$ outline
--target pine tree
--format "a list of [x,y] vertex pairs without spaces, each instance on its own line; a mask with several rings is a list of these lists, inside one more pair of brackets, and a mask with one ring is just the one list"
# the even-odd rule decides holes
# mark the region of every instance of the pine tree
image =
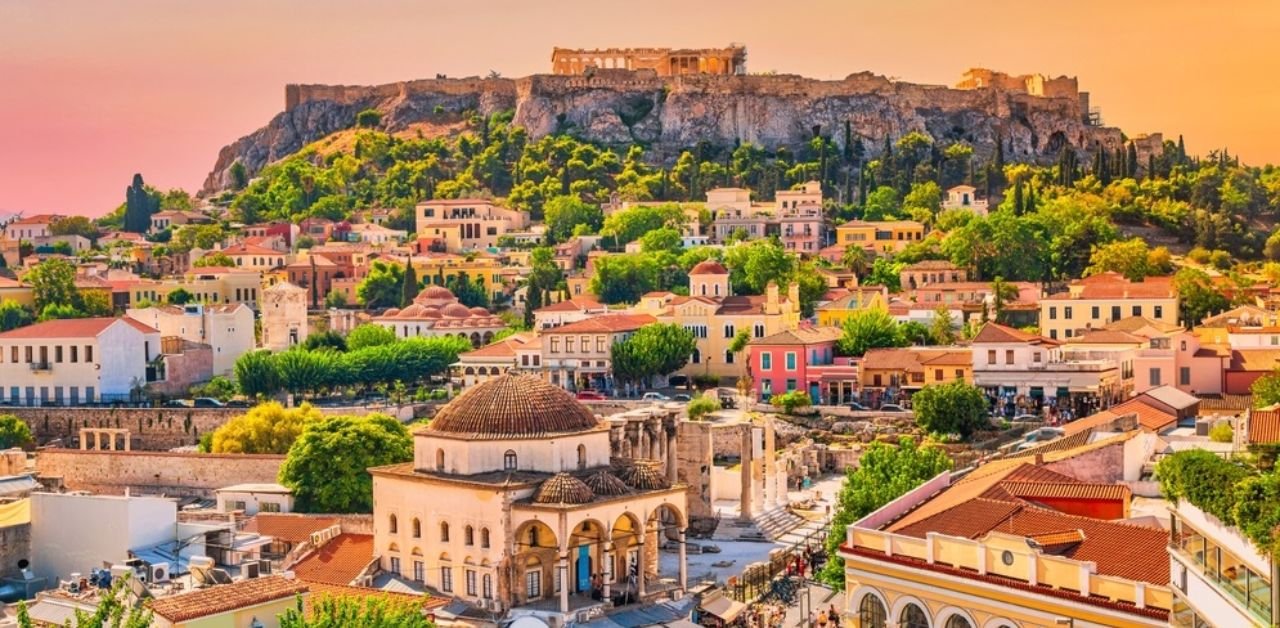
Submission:
[[159,199],[153,196],[146,188],[141,174],[134,174],[131,186],[126,189],[126,207],[124,219],[124,230],[133,233],[146,233],[150,227],[150,217],[159,210]]
[[1023,209],[1023,213],[1028,213],[1035,212],[1037,208],[1036,190],[1034,186],[1028,186],[1027,195],[1025,201],[1025,205]]
[[1187,158],[1183,137],[1180,133],[1178,140],[1177,147],[1177,165],[1185,165]]
[[534,323],[534,311],[542,307],[542,292],[538,287],[530,285],[527,289],[526,294],[526,302],[524,310],[524,324],[526,328],[533,329]]
[[1146,178],[1155,178],[1156,174],[1155,163],[1155,158],[1154,154],[1149,154],[1148,157],[1147,169],[1146,174]]
[[853,160],[853,151],[851,127],[850,121],[846,119],[844,123],[844,140],[843,157],[846,163],[851,163]]
[[998,135],[996,141],[996,148],[994,162],[995,167],[998,171],[1003,172],[1005,163],[1004,160],[1004,143],[1002,135]]
[[1014,209],[1015,215],[1022,215],[1024,212],[1024,193],[1022,180],[1020,178],[1015,182],[1014,197]]
[[403,274],[402,283],[401,307],[406,307],[412,303],[418,292],[418,283],[416,275],[416,271],[412,264],[410,259],[406,264],[405,270]]

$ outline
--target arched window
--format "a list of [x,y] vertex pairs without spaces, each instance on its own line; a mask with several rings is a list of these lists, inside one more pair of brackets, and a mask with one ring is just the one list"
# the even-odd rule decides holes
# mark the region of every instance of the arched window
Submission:
[[468,525],[464,529],[464,543],[466,546],[470,546],[474,545],[474,530],[472,526]]
[[445,467],[445,453],[443,449],[439,448],[436,453],[436,465],[437,471],[443,472]]
[[481,547],[486,549],[490,547],[489,530],[486,528],[481,528]]
[[899,625],[903,628],[929,628],[929,621],[924,611],[917,604],[909,603],[904,609],[899,620]]
[[875,596],[867,593],[862,599],[859,605],[859,625],[865,628],[885,628],[887,620],[887,610],[881,601]]
[[397,518],[395,514],[391,514],[389,517],[389,533],[394,534],[398,533],[398,522]]
[[419,519],[415,517],[412,521],[412,534],[413,538],[421,538],[421,524]]
[[440,527],[440,538],[441,542],[449,542],[449,526],[447,522],[441,522]]
[[504,454],[503,466],[504,470],[509,471],[517,470],[517,454],[512,450],[507,450]]
[[580,444],[577,448],[578,466],[579,469],[585,469],[587,464],[586,448],[584,444]]
[[952,615],[945,624],[945,628],[974,628],[972,624],[964,617],[958,614],[956,615]]

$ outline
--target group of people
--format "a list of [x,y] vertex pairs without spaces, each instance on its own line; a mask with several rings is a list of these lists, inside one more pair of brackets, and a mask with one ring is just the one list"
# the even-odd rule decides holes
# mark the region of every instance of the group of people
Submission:
[[745,628],[775,628],[783,625],[786,613],[786,609],[782,604],[774,602],[759,602],[751,604],[731,625]]

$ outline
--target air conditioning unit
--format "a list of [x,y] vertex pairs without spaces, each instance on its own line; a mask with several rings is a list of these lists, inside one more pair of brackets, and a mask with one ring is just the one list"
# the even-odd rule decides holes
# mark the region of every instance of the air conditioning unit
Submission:
[[167,562],[151,563],[147,572],[147,582],[153,584],[170,581],[170,566]]
[[243,564],[244,577],[247,579],[254,579],[259,577],[260,573],[260,565],[256,562],[251,562]]

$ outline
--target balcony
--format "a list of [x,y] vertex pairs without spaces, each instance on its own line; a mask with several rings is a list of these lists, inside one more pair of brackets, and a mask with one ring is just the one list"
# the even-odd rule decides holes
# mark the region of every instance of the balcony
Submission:
[[45,361],[43,362],[33,362],[29,363],[30,370],[36,372],[47,372],[52,370],[52,363]]

